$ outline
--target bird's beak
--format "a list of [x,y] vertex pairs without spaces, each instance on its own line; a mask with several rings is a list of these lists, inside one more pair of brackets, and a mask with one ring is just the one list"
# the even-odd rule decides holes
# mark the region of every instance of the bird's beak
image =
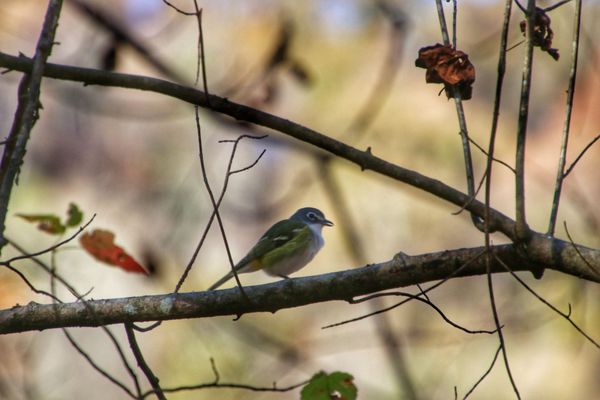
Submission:
[[326,219],[322,219],[321,222],[322,225],[329,226],[334,226],[333,222],[330,221]]

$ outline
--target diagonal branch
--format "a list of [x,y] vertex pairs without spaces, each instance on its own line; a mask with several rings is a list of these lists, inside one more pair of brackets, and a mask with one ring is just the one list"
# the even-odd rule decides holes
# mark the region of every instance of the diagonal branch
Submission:
[[[44,75],[52,78],[83,82],[87,85],[96,85],[120,87],[156,92],[188,102],[237,119],[273,129],[319,148],[358,165],[363,170],[370,170],[425,191],[460,207],[469,202],[466,209],[479,217],[483,217],[485,207],[483,203],[472,199],[467,195],[437,180],[399,166],[373,155],[370,149],[362,151],[309,128],[280,117],[240,104],[232,102],[225,98],[214,95],[207,95],[200,90],[159,79],[127,74],[116,73],[86,68],[47,64]],[[514,221],[498,211],[490,210],[490,229],[500,231],[510,238],[514,238]],[[0,67],[27,72],[31,69],[31,60],[25,57],[14,57],[0,52]]]
[[[212,111],[228,115],[236,119],[267,127],[312,145],[358,165],[363,170],[369,170],[422,190],[459,207],[467,204],[465,209],[482,218],[487,215],[485,204],[440,181],[423,175],[373,155],[370,149],[362,151],[316,131],[293,122],[253,108],[232,102],[224,98],[210,94],[210,107]],[[92,69],[57,65],[48,63],[43,74],[48,77],[82,82],[88,84],[129,88],[156,92],[204,107],[208,107],[207,96],[204,92],[163,80],[140,76],[108,72]],[[547,237],[540,233],[530,232],[531,236],[524,250],[528,258],[542,264],[547,263],[564,268],[566,273],[579,274],[587,279],[596,281],[598,277],[589,273],[587,267],[568,242]],[[489,232],[497,230],[513,240],[517,240],[515,221],[493,208],[487,208],[488,216]],[[14,57],[0,52],[0,66],[29,73],[33,61],[25,57]],[[578,248],[593,265],[600,265],[600,252],[579,245]]]

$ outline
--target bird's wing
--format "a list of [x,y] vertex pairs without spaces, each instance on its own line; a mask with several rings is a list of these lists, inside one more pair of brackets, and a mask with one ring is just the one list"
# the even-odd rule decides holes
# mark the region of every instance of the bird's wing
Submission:
[[[237,273],[242,273],[256,271],[263,267],[262,262],[265,255],[270,253],[279,248],[283,249],[288,245],[304,237],[310,240],[310,229],[305,223],[294,220],[284,220],[276,223],[264,234],[246,256],[239,261],[234,267]],[[208,290],[214,290],[226,282],[234,276],[230,270],[226,275],[212,285]]]
[[236,266],[236,271],[244,270],[249,272],[261,269],[263,257],[277,248],[281,248],[295,239],[302,230],[309,229],[305,223],[293,220],[285,220],[276,223],[261,237],[257,243],[251,250]]

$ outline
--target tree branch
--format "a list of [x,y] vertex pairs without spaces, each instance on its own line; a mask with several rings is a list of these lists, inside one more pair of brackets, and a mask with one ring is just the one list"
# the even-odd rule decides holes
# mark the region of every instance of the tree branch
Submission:
[[[83,82],[87,85],[98,85],[128,88],[155,92],[179,99],[237,119],[273,129],[319,148],[356,164],[363,170],[370,170],[425,191],[460,207],[466,204],[465,209],[482,218],[484,214],[484,204],[457,190],[437,180],[399,166],[373,155],[370,149],[362,151],[311,129],[268,113],[246,106],[232,102],[227,99],[214,95],[206,95],[203,91],[155,78],[110,72],[93,69],[59,65],[48,63],[44,72],[45,76],[51,78]],[[495,210],[490,210],[490,231],[499,230],[511,239],[515,238],[515,222],[505,215]],[[0,67],[27,72],[31,69],[31,60],[26,57],[16,57],[0,52]]]
[[37,43],[35,55],[30,62],[30,66],[26,76],[22,76],[18,91],[18,105],[8,138],[5,143],[5,147],[0,164],[0,203],[4,206],[0,207],[0,253],[7,241],[4,237],[5,219],[12,188],[17,179],[25,155],[27,143],[33,128],[39,116],[40,100],[40,87],[46,63],[54,44],[54,39],[62,6],[62,0],[50,0],[48,5],[42,30]]
[[[443,279],[484,250],[484,246],[415,256],[395,257],[389,261],[340,272],[286,280],[264,285],[245,287],[250,303],[241,294],[237,288],[208,292],[197,292],[100,300],[52,305],[41,305],[33,302],[26,305],[0,311],[0,334],[66,327],[89,327],[128,322],[136,322],[234,315],[257,312],[271,312],[316,303],[336,300],[349,301],[354,297],[383,290]],[[528,271],[535,267],[530,262],[543,262],[548,268],[600,283],[600,276],[594,275],[588,269],[576,270],[569,267],[568,258],[577,256],[569,243],[567,248],[554,254],[551,250],[562,250],[557,247],[548,248],[544,242],[532,243],[535,248],[530,252],[537,257],[528,260],[522,259],[512,245],[503,245],[491,247],[495,254],[514,271]],[[484,275],[486,271],[485,257],[479,257],[456,275],[458,277]],[[504,267],[495,262],[491,266],[492,272],[506,272]],[[594,263],[600,262],[600,256],[596,254]]]

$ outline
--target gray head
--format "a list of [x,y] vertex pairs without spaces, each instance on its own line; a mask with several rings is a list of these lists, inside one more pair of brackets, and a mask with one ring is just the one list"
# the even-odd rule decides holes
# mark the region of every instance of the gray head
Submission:
[[329,226],[335,225],[330,221],[326,219],[323,213],[319,210],[315,208],[311,207],[306,207],[298,210],[289,218],[291,219],[299,221],[306,223],[310,225]]

